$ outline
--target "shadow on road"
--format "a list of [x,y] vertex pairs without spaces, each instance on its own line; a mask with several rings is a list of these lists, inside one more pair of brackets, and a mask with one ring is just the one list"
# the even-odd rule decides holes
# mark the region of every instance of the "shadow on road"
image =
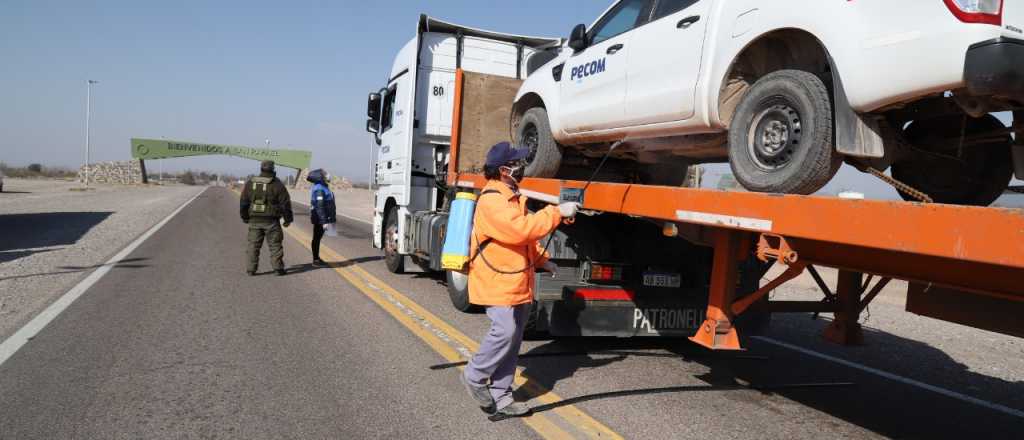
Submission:
[[4,231],[0,238],[0,263],[5,262],[43,251],[38,248],[44,248],[70,245],[75,243],[91,229],[108,218],[113,212],[55,212],[49,213],[8,214],[0,215],[0,231]]
[[[535,413],[581,402],[648,395],[701,392],[742,392],[729,398],[761,405],[749,391],[782,397],[885,436],[896,437],[918,437],[925,433],[942,437],[972,430],[1006,434],[1006,429],[1024,428],[1024,420],[1019,414],[1024,394],[1024,381],[1008,381],[970,370],[942,351],[927,344],[865,327],[865,340],[873,346],[892,347],[892,352],[903,354],[890,358],[870,357],[870,366],[879,370],[900,372],[909,363],[920,366],[921,375],[906,373],[900,375],[958,392],[1005,409],[995,409],[973,402],[941,395],[933,390],[911,385],[790,350],[754,341],[748,342],[749,352],[712,352],[682,339],[646,339],[567,338],[554,340],[521,355],[520,363],[529,382],[516,390],[518,401],[534,399],[554,389],[558,382],[573,376],[582,369],[600,368],[633,357],[676,359],[683,364],[698,364],[704,372],[690,376],[708,384],[613,390],[571,397],[533,408]],[[820,331],[829,322],[790,315],[784,318],[808,320],[798,325],[813,327],[804,331]],[[431,366],[436,370],[455,367],[464,362]],[[977,423],[962,424],[964,420],[984,421],[982,430]],[[865,350],[865,347],[844,347],[843,350]]]
[[4,277],[0,277],[0,281],[37,277],[41,276],[56,275],[83,272],[106,266],[114,268],[122,268],[135,269],[149,267],[147,264],[138,264],[141,262],[150,259],[143,257],[141,258],[133,258],[121,260],[117,263],[109,264],[108,263],[85,266],[58,266],[56,271],[19,275]]
[[2,191],[4,192],[0,192],[0,195],[7,194],[31,194],[31,192],[25,191]]
[[323,269],[332,269],[343,268],[359,264],[382,260],[384,256],[372,256],[368,257],[363,257],[348,259],[341,261],[326,262],[326,265],[322,267],[316,267],[309,263],[298,265],[293,265],[287,269],[289,274],[298,274]]

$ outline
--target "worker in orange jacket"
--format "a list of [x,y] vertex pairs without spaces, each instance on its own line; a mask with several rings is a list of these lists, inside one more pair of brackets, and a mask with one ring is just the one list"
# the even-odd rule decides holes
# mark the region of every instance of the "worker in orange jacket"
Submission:
[[506,141],[493,146],[488,153],[484,171],[488,180],[478,200],[474,217],[469,268],[469,295],[471,303],[484,306],[491,323],[489,331],[461,376],[461,380],[469,393],[484,411],[503,417],[515,417],[530,414],[530,409],[524,402],[514,402],[511,387],[515,372],[526,319],[533,301],[535,270],[539,268],[554,274],[557,268],[539,242],[540,238],[554,232],[563,219],[574,217],[579,205],[573,202],[549,206],[535,213],[527,213],[526,198],[518,192],[518,183],[523,177],[528,149],[514,147]]

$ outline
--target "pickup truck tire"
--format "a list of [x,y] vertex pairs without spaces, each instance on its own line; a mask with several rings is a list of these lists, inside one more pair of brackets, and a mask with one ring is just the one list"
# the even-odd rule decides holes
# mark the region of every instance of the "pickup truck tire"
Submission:
[[447,290],[452,304],[455,309],[461,312],[468,313],[479,313],[483,311],[482,307],[470,303],[468,291],[468,275],[459,272],[449,271],[445,271],[445,277]]
[[[988,206],[1001,196],[1011,181],[1013,175],[1012,148],[1013,138],[1008,134],[1001,138],[960,146],[961,134],[968,137],[1006,128],[1001,121],[992,115],[976,118],[960,115],[952,115],[921,121],[914,121],[904,130],[905,139],[914,146],[911,158],[892,164],[893,177],[929,195],[936,203],[979,206]],[[900,192],[901,197],[909,201],[918,201],[914,197]],[[937,140],[940,146],[931,144]]]
[[525,177],[546,178],[555,177],[560,167],[562,160],[562,151],[552,134],[546,109],[542,107],[534,107],[525,112],[516,128],[516,138],[519,144],[530,149],[530,154],[527,158],[528,163],[525,170]]
[[811,194],[823,187],[837,172],[842,163],[842,156],[834,149],[832,108],[829,91],[821,79],[808,72],[796,70],[780,70],[764,76],[754,84],[738,106],[729,128],[729,161],[735,178],[746,189],[758,192],[798,194]]
[[396,274],[400,274],[404,272],[404,256],[398,253],[397,243],[398,225],[397,209],[391,209],[386,216],[384,229],[383,246],[386,266],[389,271]]

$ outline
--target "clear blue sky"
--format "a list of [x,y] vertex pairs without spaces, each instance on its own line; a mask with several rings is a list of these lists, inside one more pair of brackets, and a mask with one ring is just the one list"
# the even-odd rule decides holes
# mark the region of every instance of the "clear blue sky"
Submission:
[[[4,0],[0,22],[0,161],[22,166],[33,162],[75,168],[84,162],[85,79],[95,79],[92,126],[93,160],[122,160],[128,158],[130,137],[161,137],[218,143],[260,145],[269,138],[273,146],[312,149],[315,165],[361,181],[368,175],[370,141],[365,131],[365,94],[382,86],[395,53],[412,37],[420,13],[480,28],[537,36],[566,36],[574,24],[592,22],[611,0],[423,1],[398,0],[380,1],[94,1]],[[188,168],[243,174],[253,172],[255,164],[244,159],[205,157],[163,161],[167,171]],[[895,192],[875,179],[845,168],[824,191],[854,188],[873,197],[895,197]],[[728,166],[712,166],[708,174],[713,183]]]
[[[313,150],[315,164],[358,179],[368,175],[369,141],[365,131],[365,94],[382,86],[395,53],[413,36],[420,12],[482,28],[533,35],[562,36],[577,22],[591,22],[610,2],[606,0],[563,1],[519,0],[513,2],[392,0],[386,1],[90,1],[4,0],[0,22],[0,160],[19,166],[34,162],[77,168],[84,160],[85,79],[100,80],[93,88],[92,147],[94,160],[122,160],[129,156],[129,137],[157,137],[260,146],[269,137],[273,146],[291,146]],[[243,159],[207,157],[167,160],[166,169],[199,168],[245,174],[256,165]]]

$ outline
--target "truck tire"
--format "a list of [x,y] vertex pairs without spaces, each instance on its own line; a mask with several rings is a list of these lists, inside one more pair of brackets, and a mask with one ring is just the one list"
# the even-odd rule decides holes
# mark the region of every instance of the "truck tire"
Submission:
[[553,137],[546,109],[542,107],[534,107],[525,112],[516,128],[516,138],[519,145],[529,148],[531,152],[527,159],[528,163],[525,170],[525,177],[546,178],[555,177],[562,162],[562,150]]
[[531,308],[524,326],[524,332],[523,336],[524,340],[531,340],[531,341],[552,339],[551,333],[546,330],[540,330],[539,321],[541,318],[541,312],[540,305],[536,300],[531,304]]
[[399,274],[404,272],[404,256],[398,252],[397,241],[398,227],[397,208],[392,208],[388,213],[386,217],[384,230],[383,245],[385,256],[385,261],[387,269],[392,273]]
[[[767,295],[754,303],[742,314],[736,318],[735,326],[742,337],[762,335],[769,331],[772,314],[764,308],[771,299]],[[752,257],[740,264],[738,277],[740,282],[737,293],[738,299],[749,295],[757,291],[760,287],[762,279],[774,263],[764,263]]]
[[484,308],[470,303],[468,292],[468,276],[462,273],[453,271],[445,271],[446,285],[449,296],[452,304],[455,309],[461,312],[468,313],[480,313]]
[[[1006,128],[1001,121],[992,115],[976,118],[960,115],[951,115],[928,120],[912,122],[904,131],[905,139],[914,146],[911,158],[892,165],[893,177],[929,195],[936,203],[979,206],[988,206],[1001,196],[1010,183],[1014,172],[1011,147],[1013,140],[1008,133],[1004,138],[961,147],[960,136],[981,135],[987,132]],[[918,201],[913,197],[900,191],[900,196],[909,201]],[[940,146],[929,145],[929,141],[940,140]]]
[[781,70],[764,76],[753,85],[738,107],[729,129],[729,162],[736,180],[749,191],[794,194],[811,194],[822,188],[837,172],[842,163],[842,156],[834,149],[832,107],[829,92],[822,80],[809,72],[794,70]]

